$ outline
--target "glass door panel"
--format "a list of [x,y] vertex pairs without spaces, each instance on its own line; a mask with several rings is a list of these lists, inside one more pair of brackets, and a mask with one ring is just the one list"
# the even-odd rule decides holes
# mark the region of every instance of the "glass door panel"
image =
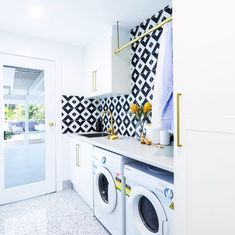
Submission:
[[44,72],[40,70],[8,66],[4,66],[4,81],[3,85],[5,89],[4,97],[5,109],[4,150],[4,187],[7,188],[19,186],[45,180],[45,117],[44,94]]

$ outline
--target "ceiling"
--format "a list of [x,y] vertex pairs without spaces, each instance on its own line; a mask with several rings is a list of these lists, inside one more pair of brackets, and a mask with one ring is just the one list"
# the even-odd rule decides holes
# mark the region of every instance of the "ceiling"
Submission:
[[30,95],[43,95],[44,93],[44,72],[41,70],[32,69],[17,67],[8,66],[4,66],[4,94],[10,96],[23,95],[21,96]]
[[[92,40],[96,36],[104,31],[118,20],[120,21],[120,25],[125,27],[131,29],[160,10],[171,2],[171,0],[84,0],[4,0],[0,0],[1,5],[0,10],[0,31],[19,33],[24,35],[38,37],[44,39],[77,45],[84,46]],[[32,7],[37,7],[42,11],[36,12],[36,17],[32,17],[29,12]]]

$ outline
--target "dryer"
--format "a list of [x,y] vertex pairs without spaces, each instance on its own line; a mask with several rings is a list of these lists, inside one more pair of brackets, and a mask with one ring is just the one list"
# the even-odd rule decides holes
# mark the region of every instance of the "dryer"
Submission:
[[124,165],[124,175],[126,179],[126,235],[173,235],[172,227],[173,227],[174,204],[173,200],[174,196],[173,173],[154,167],[148,165],[143,163],[138,162],[136,163]]
[[93,152],[93,199],[94,215],[104,226],[112,235],[124,235],[125,233],[125,185],[123,173],[124,171],[124,164],[129,163],[134,161],[118,154],[96,147],[94,147]]

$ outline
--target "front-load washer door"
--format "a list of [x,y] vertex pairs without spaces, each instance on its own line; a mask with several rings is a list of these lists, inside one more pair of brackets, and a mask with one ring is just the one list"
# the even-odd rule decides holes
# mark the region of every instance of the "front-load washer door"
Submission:
[[167,220],[165,212],[159,200],[155,194],[143,187],[138,186],[132,188],[130,205],[131,213],[131,218],[133,225],[138,232],[142,235],[166,235],[166,229],[167,231],[166,224]]
[[110,174],[109,170],[103,167],[101,167],[95,172],[97,172],[95,176],[95,187],[96,195],[98,200],[99,206],[101,206],[103,210],[104,210],[107,212],[112,213],[114,210],[116,206],[117,202],[117,194],[114,180],[111,173]]

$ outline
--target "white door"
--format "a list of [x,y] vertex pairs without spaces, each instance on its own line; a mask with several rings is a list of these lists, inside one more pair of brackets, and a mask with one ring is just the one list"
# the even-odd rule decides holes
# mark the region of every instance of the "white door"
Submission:
[[109,170],[104,167],[101,167],[97,169],[97,172],[95,176],[95,180],[94,182],[95,186],[94,187],[95,191],[94,193],[99,205],[96,205],[106,212],[111,213],[115,210],[117,202],[117,193],[115,183],[112,175],[109,171]]
[[23,57],[12,55],[0,54],[0,133],[4,133],[4,138],[1,137],[0,146],[0,205],[41,195],[56,191],[55,182],[55,67],[54,62],[45,60]]
[[130,218],[132,222],[133,226],[138,232],[138,234],[151,235],[164,235],[164,223],[166,223],[167,218],[161,203],[155,194],[143,187],[137,186],[133,187],[130,202]]
[[176,125],[176,132],[179,132],[179,138],[176,138],[179,145],[175,149],[175,235],[208,235],[235,234],[235,206],[233,202],[235,197],[235,189],[234,185],[235,173],[234,169],[235,165],[235,107],[234,103],[235,97],[235,34],[233,5],[234,1],[226,0],[222,2],[209,0],[201,1],[174,0],[174,20],[173,24],[174,46],[174,77],[175,93],[182,93],[178,100],[180,125]]

